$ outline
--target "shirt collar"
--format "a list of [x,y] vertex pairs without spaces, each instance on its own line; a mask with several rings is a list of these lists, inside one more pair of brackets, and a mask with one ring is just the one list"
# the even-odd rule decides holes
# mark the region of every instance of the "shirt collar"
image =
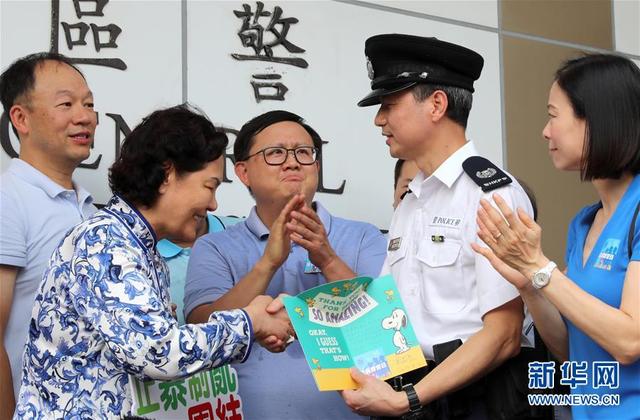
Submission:
[[[54,198],[68,190],[55,182],[43,173],[25,161],[14,157],[8,170],[13,174],[24,181],[44,191],[50,198]],[[72,181],[78,198],[78,203],[85,203],[89,204],[93,202],[93,199],[89,192],[80,186],[75,180]]]
[[409,184],[409,189],[418,197],[420,196],[421,188],[424,181],[431,179],[437,179],[449,188],[451,187],[463,172],[462,163],[469,157],[478,155],[476,148],[470,140],[467,143],[457,150],[451,155],[434,171],[432,175],[427,178],[425,176],[422,172],[419,172]]
[[[157,249],[161,256],[165,258],[172,258],[190,248],[184,248],[167,239],[161,239],[157,245]],[[207,213],[208,229],[208,233],[218,232],[224,229],[219,220],[211,213]]]
[[77,194],[79,203],[84,203],[89,204],[93,203],[93,198],[90,193],[81,186],[74,180],[73,179],[73,184]]
[[[269,230],[260,219],[257,214],[256,206],[254,206],[245,222],[250,232],[260,240],[266,240],[269,235]],[[328,235],[331,229],[331,214],[317,201],[314,202],[316,208],[316,212],[324,227]]]
[[261,240],[266,240],[269,234],[269,230],[260,219],[257,214],[256,205],[251,210],[250,214],[247,219],[246,222],[247,227],[254,236]]
[[114,195],[103,210],[114,215],[127,226],[145,247],[150,250],[155,247],[157,240],[156,234],[151,226],[141,213],[131,204],[127,202],[124,198]]
[[208,231],[208,233],[211,233],[218,232],[226,229],[224,225],[219,218],[210,213],[207,213]]
[[163,258],[172,258],[181,253],[184,249],[178,245],[171,241],[167,239],[163,239],[158,242],[157,246],[157,250]]

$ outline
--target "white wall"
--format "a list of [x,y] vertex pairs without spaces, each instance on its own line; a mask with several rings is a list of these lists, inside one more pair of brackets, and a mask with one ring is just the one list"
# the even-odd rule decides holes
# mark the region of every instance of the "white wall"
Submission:
[[[502,164],[502,131],[498,32],[433,20],[410,13],[406,14],[332,1],[295,1],[266,2],[264,10],[271,12],[277,4],[283,9],[282,18],[295,17],[300,23],[291,25],[287,40],[307,51],[301,54],[290,54],[282,46],[274,47],[274,55],[305,58],[308,68],[258,61],[236,61],[230,53],[249,54],[251,49],[243,47],[237,34],[243,21],[232,12],[242,9],[242,1],[187,1],[186,29],[182,27],[183,9],[181,1],[109,1],[102,17],[76,17],[71,0],[60,0],[60,21],[119,25],[123,31],[117,39],[118,48],[95,51],[90,34],[86,46],[67,49],[62,27],[59,34],[60,52],[72,57],[119,58],[127,64],[126,70],[81,64],[95,98],[100,121],[94,149],[87,163],[103,155],[97,170],[79,169],[76,176],[91,191],[99,203],[108,200],[107,170],[115,156],[116,124],[106,114],[120,114],[131,128],[153,109],[180,103],[184,98],[203,109],[214,122],[237,129],[249,118],[271,109],[286,109],[300,114],[329,142],[324,149],[324,186],[334,189],[347,180],[343,195],[318,193],[317,197],[336,215],[368,221],[386,229],[391,216],[393,164],[379,129],[372,125],[376,107],[358,108],[355,103],[369,91],[364,54],[364,39],[376,34],[394,32],[436,37],[472,48],[485,57],[485,69],[477,85],[468,133],[482,152],[498,164]],[[2,0],[0,4],[0,67],[5,68],[15,59],[31,52],[49,50],[51,27],[51,1],[24,1]],[[444,8],[445,2],[392,2],[394,7],[404,7],[408,10],[464,20],[477,25],[495,26],[497,22],[497,1],[467,2]],[[246,215],[253,200],[228,167],[227,174],[234,181],[219,189],[220,214]],[[284,101],[263,101],[256,104],[250,83],[255,73],[278,73],[289,90]],[[3,149],[0,153],[0,163],[4,169],[10,158]],[[18,141],[12,137],[13,148],[19,150]],[[246,2],[255,12],[256,2]],[[184,57],[187,69],[183,75]]]
[[616,50],[620,52],[629,54],[640,55],[640,1],[636,0],[614,0],[613,6],[614,6],[615,44]]

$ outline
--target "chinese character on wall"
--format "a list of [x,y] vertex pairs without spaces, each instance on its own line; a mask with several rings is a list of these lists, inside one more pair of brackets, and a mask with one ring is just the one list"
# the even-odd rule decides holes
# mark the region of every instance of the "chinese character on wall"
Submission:
[[[304,49],[292,43],[287,38],[291,25],[298,23],[298,19],[293,17],[283,17],[283,9],[277,5],[272,12],[264,10],[264,4],[258,1],[254,12],[249,4],[243,4],[243,10],[234,10],[235,16],[242,19],[242,24],[238,34],[243,47],[248,48],[251,54],[241,54],[235,53],[231,54],[233,58],[239,61],[251,60],[293,66],[301,68],[308,68],[308,62],[304,59],[290,55],[305,53]],[[263,73],[261,74],[253,74],[251,83],[256,101],[269,100],[276,100],[283,101],[288,89],[281,80],[283,75],[276,73]],[[287,55],[282,55],[286,49]]]
[[[72,0],[75,13],[68,16],[61,16],[60,9],[60,0],[52,0],[51,15],[51,43],[50,52],[60,53],[60,29],[63,33],[63,44],[68,51],[65,55],[69,56],[72,62],[78,64],[89,64],[109,67],[121,70],[126,70],[127,66],[123,60],[119,58],[105,57],[113,54],[112,49],[118,49],[117,40],[122,31],[120,27],[105,18],[104,10],[110,0]],[[92,18],[90,22],[86,18]],[[96,58],[95,54],[101,56]]]

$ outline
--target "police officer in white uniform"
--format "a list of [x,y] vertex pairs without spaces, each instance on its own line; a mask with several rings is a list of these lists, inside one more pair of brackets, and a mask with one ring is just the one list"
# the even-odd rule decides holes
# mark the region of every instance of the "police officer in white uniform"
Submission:
[[[520,207],[532,215],[530,201],[520,185],[509,175],[479,155],[472,142],[466,139],[465,131],[472,100],[473,82],[479,78],[483,65],[483,58],[472,50],[434,38],[389,34],[371,37],[366,42],[365,50],[372,92],[359,102],[360,107],[381,104],[374,123],[380,128],[393,157],[415,161],[420,170],[409,186],[410,190],[395,211],[389,233],[388,254],[383,271],[393,274],[419,341],[427,359],[439,362],[435,368],[424,371],[427,375],[396,392],[386,383],[356,371],[351,374],[360,385],[359,390],[342,392],[346,403],[356,412],[367,415],[397,417],[410,413],[411,418],[429,418],[424,411],[458,390],[467,388],[519,353],[521,344],[531,344],[523,335],[524,309],[516,289],[503,279],[482,256],[473,251],[470,244],[478,242],[476,216],[480,199],[499,193],[513,208]],[[489,418],[496,415],[483,404],[487,398],[480,390],[455,400],[449,399],[449,406],[429,415],[439,418]]]

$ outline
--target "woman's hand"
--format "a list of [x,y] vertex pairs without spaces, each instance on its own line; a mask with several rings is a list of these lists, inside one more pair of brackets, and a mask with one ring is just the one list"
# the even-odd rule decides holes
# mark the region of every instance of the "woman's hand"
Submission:
[[518,288],[525,287],[535,272],[546,265],[549,261],[542,252],[541,245],[541,228],[520,208],[515,214],[500,195],[494,194],[492,198],[500,211],[496,210],[487,200],[480,200],[481,206],[478,211],[478,235],[489,248],[482,248],[476,244],[472,245],[474,250],[487,258],[494,268]]
[[268,350],[272,352],[281,352],[285,350],[290,341],[291,337],[295,334],[285,310],[280,299],[275,300],[269,296],[260,295],[253,299],[249,305],[244,308],[251,319],[253,326],[256,340]]
[[497,257],[490,248],[483,247],[473,242],[471,245],[474,251],[484,256],[490,263],[497,272],[519,290],[524,289],[531,285],[531,281],[529,279]]

